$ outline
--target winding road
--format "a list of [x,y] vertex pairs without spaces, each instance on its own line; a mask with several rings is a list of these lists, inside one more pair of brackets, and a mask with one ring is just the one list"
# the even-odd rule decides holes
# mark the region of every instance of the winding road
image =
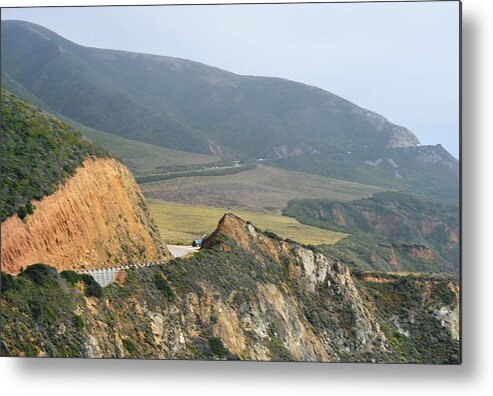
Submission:
[[199,248],[195,248],[191,246],[175,245],[167,245],[168,249],[172,255],[176,258],[177,257],[183,257],[189,254],[193,254],[199,250]]

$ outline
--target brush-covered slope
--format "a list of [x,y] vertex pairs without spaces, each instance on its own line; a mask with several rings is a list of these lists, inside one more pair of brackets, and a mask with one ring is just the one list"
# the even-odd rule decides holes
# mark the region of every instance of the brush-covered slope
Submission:
[[1,183],[0,196],[2,221],[9,216],[17,212],[22,219],[33,209],[29,202],[33,199],[40,199],[55,192],[59,185],[72,176],[87,157],[105,157],[109,156],[103,149],[85,140],[71,128],[60,120],[41,111],[20,99],[5,89],[1,89],[1,145],[0,149],[1,171]]
[[22,21],[3,21],[2,26],[2,66],[4,82],[10,86],[19,85],[39,98],[53,110],[87,126],[154,144],[201,152],[216,152],[214,141],[223,150],[245,158],[272,156],[276,152],[294,149],[310,152],[323,147],[335,150],[412,146],[419,142],[410,131],[389,122],[382,116],[366,110],[324,90],[282,79],[242,76],[194,62],[175,58],[84,47],[71,42],[43,27]]
[[150,261],[167,258],[168,254],[162,243],[159,232],[150,215],[141,192],[129,170],[98,147],[83,140],[79,134],[66,124],[24,102],[6,90],[2,90],[2,121],[1,136],[2,144],[1,173],[2,197],[1,254],[3,271],[16,273],[23,267],[38,262],[50,263],[60,269],[90,268],[119,264],[130,261]]
[[[94,286],[90,279],[66,272],[61,274],[44,266],[31,267],[15,278],[4,276],[2,300],[2,354],[7,355],[48,356],[124,357],[180,359],[221,359],[397,362],[459,363],[457,286],[455,280],[446,278],[412,277],[354,277],[346,266],[308,248],[269,236],[230,213],[222,218],[215,233],[206,240],[204,249],[189,258],[174,261],[165,265],[122,271],[116,283],[102,290]],[[400,299],[392,300],[392,295],[398,295]]]
[[430,199],[400,192],[378,192],[371,197],[347,202],[322,200],[304,200],[290,201],[283,213],[303,223],[322,228],[354,234],[329,249],[334,253],[339,250],[341,260],[365,269],[376,269],[394,271],[413,271],[442,272],[459,271],[460,251],[459,207],[457,203]]

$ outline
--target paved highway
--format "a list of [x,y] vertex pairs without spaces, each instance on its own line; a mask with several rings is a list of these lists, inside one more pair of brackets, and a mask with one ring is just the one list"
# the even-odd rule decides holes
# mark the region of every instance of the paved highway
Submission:
[[168,249],[173,256],[176,257],[181,257],[185,256],[189,254],[193,254],[199,250],[199,248],[195,248],[191,246],[175,245],[167,245]]

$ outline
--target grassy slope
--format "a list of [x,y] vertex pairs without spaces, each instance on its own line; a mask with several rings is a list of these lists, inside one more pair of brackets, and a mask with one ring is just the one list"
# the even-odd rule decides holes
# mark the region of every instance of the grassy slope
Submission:
[[290,200],[319,198],[317,199],[350,200],[366,197],[380,190],[378,187],[332,179],[321,176],[305,174],[262,165],[253,170],[243,172],[233,175],[206,177],[189,177],[142,185],[141,187],[146,197],[170,202],[174,202],[197,206],[205,206],[237,209],[268,213],[280,214]]
[[[166,241],[171,243],[190,244],[192,240],[199,238],[203,233],[210,234],[215,230],[218,221],[224,213],[225,209],[206,207],[194,207],[181,204],[148,200],[148,205],[162,235],[166,236]],[[297,220],[285,216],[270,214],[264,214],[240,210],[233,212],[245,220],[250,221],[263,230],[269,230],[284,238],[289,238],[308,245],[332,244],[343,238],[346,234],[340,233],[300,224]]]
[[70,120],[66,120],[70,123],[81,133],[86,136],[91,140],[110,150],[137,175],[153,172],[160,167],[165,167],[177,165],[191,165],[212,163],[220,159],[212,156],[195,153],[181,151],[124,138],[88,127]]
[[159,168],[174,166],[182,166],[204,164],[219,161],[219,158],[208,155],[181,151],[124,138],[111,133],[101,131],[84,125],[62,115],[54,110],[30,91],[26,89],[7,74],[3,72],[2,77],[2,86],[7,88],[13,93],[43,110],[50,113],[70,125],[83,135],[110,151],[126,165],[137,175],[159,172]]
[[318,155],[286,158],[280,160],[276,163],[280,168],[316,174],[324,176],[383,187],[387,189],[405,190],[427,194],[451,200],[459,200],[459,162],[440,145],[403,148],[362,150],[335,154],[326,153]]
[[311,146],[319,150],[322,146],[344,152],[357,147],[385,147],[395,134],[406,136],[412,142],[417,143],[417,139],[408,131],[389,122],[384,118],[361,108],[329,92],[307,85],[279,78],[243,76],[195,62],[175,58],[83,47],[69,41],[41,26],[18,21],[9,21],[3,24],[2,67],[16,81],[63,115],[94,128],[149,143],[204,153],[208,152],[210,139],[244,158],[268,155],[281,146]]

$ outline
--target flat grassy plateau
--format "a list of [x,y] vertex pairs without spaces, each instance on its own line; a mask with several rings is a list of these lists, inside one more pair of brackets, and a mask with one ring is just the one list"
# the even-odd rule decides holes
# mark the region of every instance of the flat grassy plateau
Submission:
[[234,211],[243,210],[250,212],[280,215],[290,200],[309,199],[322,199],[347,201],[367,197],[383,189],[377,187],[298,172],[285,170],[271,166],[259,165],[254,169],[231,175],[217,176],[185,177],[159,182],[142,184],[141,188],[146,198],[160,201],[177,203],[200,207],[225,208],[231,207]]
[[[153,217],[156,221],[162,236],[167,243],[174,244],[190,245],[192,240],[200,238],[204,234],[210,235],[217,226],[218,222],[225,212],[224,208],[199,207],[176,203],[159,201],[148,199],[147,202]],[[251,221],[255,226],[264,231],[271,231],[283,238],[288,238],[307,245],[332,244],[343,238],[348,234],[335,232],[301,224],[293,218],[275,214],[258,213],[244,210],[235,210],[234,213],[246,221]]]

